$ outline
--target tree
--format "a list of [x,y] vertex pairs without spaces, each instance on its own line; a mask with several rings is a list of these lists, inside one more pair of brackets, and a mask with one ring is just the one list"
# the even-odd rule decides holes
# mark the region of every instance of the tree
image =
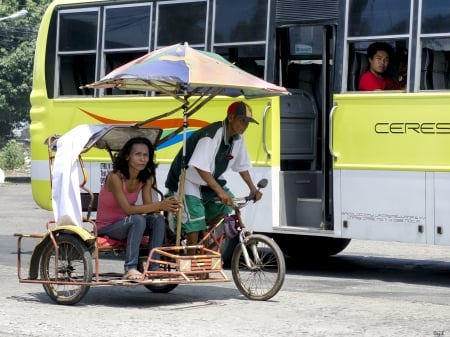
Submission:
[[34,52],[35,42],[40,21],[43,14],[48,5],[53,0],[2,0],[0,3],[0,17],[4,18],[20,10],[26,9],[28,13],[21,17],[10,19],[0,21],[0,147],[13,137],[12,130],[19,125],[25,122],[29,122],[29,117],[30,103],[29,98],[31,91]]

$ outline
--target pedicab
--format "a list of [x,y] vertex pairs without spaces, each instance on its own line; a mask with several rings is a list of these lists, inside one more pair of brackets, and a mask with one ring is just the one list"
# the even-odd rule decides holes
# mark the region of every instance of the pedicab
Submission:
[[[47,140],[49,163],[53,196],[59,195],[59,202],[53,204],[55,219],[46,222],[46,232],[42,234],[14,234],[18,239],[18,282],[42,284],[47,295],[58,304],[74,304],[80,301],[92,286],[144,286],[153,292],[166,293],[183,284],[231,281],[225,272],[220,251],[225,238],[239,237],[231,261],[232,279],[241,293],[251,300],[267,300],[276,295],[283,285],[285,274],[285,263],[283,255],[275,241],[265,235],[252,233],[246,229],[240,210],[255,198],[254,194],[234,199],[234,213],[223,217],[218,223],[210,225],[197,245],[185,246],[181,233],[181,209],[177,217],[176,230],[173,240],[166,240],[164,245],[145,252],[145,241],[142,247],[139,268],[142,273],[141,279],[131,281],[122,278],[122,273],[111,272],[101,265],[102,254],[117,254],[125,249],[126,243],[98,236],[95,221],[91,216],[95,212],[96,196],[87,186],[89,177],[83,161],[83,154],[94,148],[108,151],[111,156],[122,147],[128,139],[138,136],[147,137],[155,146],[173,135],[161,138],[162,129],[146,126],[149,121],[165,117],[179,110],[183,111],[183,125],[176,132],[187,128],[187,119],[216,95],[255,97],[289,94],[286,89],[264,81],[241,70],[216,54],[196,51],[184,43],[156,50],[113,71],[101,80],[85,86],[91,88],[106,88],[135,89],[169,94],[182,103],[179,108],[138,123],[127,125],[80,125],[63,135],[51,135]],[[27,277],[22,276],[22,241],[25,237],[39,240],[30,257]],[[62,210],[68,203],[75,216],[67,217]],[[258,183],[258,188],[264,188],[269,182],[265,178]],[[181,205],[185,194],[180,183],[179,200]],[[159,270],[148,270],[151,263],[159,263]],[[168,64],[176,64],[173,71],[167,69],[160,71]],[[180,62],[185,66],[186,70],[180,73]],[[184,182],[185,167],[179,181]],[[76,153],[67,154],[67,147]],[[80,183],[77,172],[81,172],[82,178]],[[225,80],[217,82],[225,73]],[[187,139],[183,132],[183,145]],[[159,253],[159,260],[153,257]]]

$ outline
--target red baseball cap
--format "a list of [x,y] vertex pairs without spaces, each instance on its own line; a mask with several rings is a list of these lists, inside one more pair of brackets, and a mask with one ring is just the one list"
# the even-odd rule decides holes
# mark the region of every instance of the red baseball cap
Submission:
[[251,107],[247,104],[241,101],[237,101],[239,102],[234,102],[228,107],[227,114],[228,115],[242,116],[246,121],[254,123],[259,124],[252,116],[252,111]]

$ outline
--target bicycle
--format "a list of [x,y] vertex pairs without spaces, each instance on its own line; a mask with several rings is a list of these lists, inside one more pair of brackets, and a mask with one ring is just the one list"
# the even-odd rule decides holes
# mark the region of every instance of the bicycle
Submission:
[[[225,237],[232,238],[238,236],[239,241],[234,250],[231,261],[231,267],[233,279],[239,290],[248,298],[254,300],[267,300],[276,295],[283,285],[286,271],[285,263],[283,254],[281,250],[274,240],[262,234],[254,234],[246,230],[242,220],[240,210],[246,206],[249,202],[254,200],[254,194],[249,196],[233,199],[233,206],[234,214],[225,216],[214,226],[210,229],[204,237],[200,240],[199,244],[205,244],[209,247],[214,246],[219,250]],[[266,187],[268,183],[268,179],[261,179],[257,185],[258,189]],[[215,231],[222,229],[222,233],[218,236],[215,235]],[[212,239],[212,244],[207,242]]]

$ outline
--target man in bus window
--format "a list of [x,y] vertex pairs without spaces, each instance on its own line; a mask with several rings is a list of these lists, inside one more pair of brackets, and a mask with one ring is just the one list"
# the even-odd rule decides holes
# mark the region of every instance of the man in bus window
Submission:
[[[249,172],[251,163],[244,140],[243,135],[250,123],[258,123],[252,116],[252,111],[249,105],[241,101],[231,103],[228,108],[226,119],[212,123],[198,130],[188,138],[186,145],[186,153],[185,160],[187,164],[184,187],[185,192],[182,219],[182,231],[186,238],[187,245],[197,245],[199,238],[199,233],[207,229],[207,223],[211,225],[216,223],[222,216],[232,213],[233,195],[226,185],[223,175],[228,168],[239,173],[241,177],[255,197],[255,201],[261,200],[262,194],[255,186]],[[177,192],[179,187],[179,179],[182,167],[182,150],[181,148],[171,165],[165,184],[170,194]],[[214,201],[217,196],[221,203]],[[195,253],[190,250],[189,254]]]
[[389,59],[392,54],[392,48],[388,43],[382,42],[375,42],[370,45],[367,50],[367,54],[369,65],[369,70],[362,74],[359,83],[359,90],[362,91],[387,90],[397,90],[401,89],[400,85],[394,81],[391,77],[386,74],[389,64]]

